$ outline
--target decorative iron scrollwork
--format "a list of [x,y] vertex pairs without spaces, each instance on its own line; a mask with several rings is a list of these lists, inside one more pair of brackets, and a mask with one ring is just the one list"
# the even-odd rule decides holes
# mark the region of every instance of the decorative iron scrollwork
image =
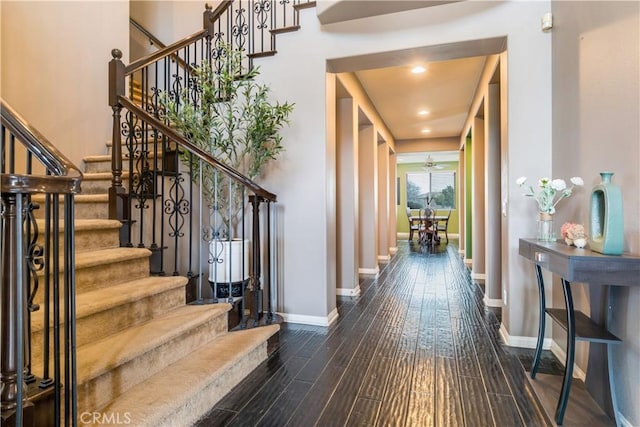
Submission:
[[235,15],[234,24],[231,29],[231,33],[234,39],[236,49],[244,51],[245,49],[246,41],[249,30],[249,27],[247,23],[247,16],[246,9],[240,7],[235,11]]
[[268,28],[267,23],[270,15],[269,14],[271,10],[271,0],[259,0],[254,3],[254,13],[256,17],[256,24],[257,22],[256,29],[262,30]]
[[170,231],[168,235],[171,237],[184,237],[183,229],[185,222],[185,216],[189,214],[190,210],[190,201],[185,198],[185,192],[182,183],[185,181],[181,173],[170,179],[171,185],[169,192],[169,198],[164,201],[164,211],[168,216]]
[[26,231],[28,239],[25,243],[25,257],[30,276],[28,294],[28,310],[32,312],[39,310],[39,305],[33,302],[37,293],[39,286],[39,281],[37,273],[43,269],[45,264],[44,250],[43,246],[38,243],[39,232],[37,223],[34,214],[34,210],[39,209],[39,205],[32,202],[30,197],[27,197],[23,209],[23,218],[24,228]]

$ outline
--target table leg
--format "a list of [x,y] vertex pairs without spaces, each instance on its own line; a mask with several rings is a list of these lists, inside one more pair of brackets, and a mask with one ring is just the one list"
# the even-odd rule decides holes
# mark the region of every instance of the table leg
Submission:
[[539,294],[539,321],[538,336],[536,348],[530,374],[531,378],[535,379],[539,364],[543,347],[545,331],[546,306],[545,299],[544,283],[541,268],[537,263],[535,266],[538,286]]
[[[607,343],[606,349],[607,353],[608,376],[611,400],[614,419],[617,427],[621,427],[621,423],[618,416],[618,409],[616,392],[615,387],[615,379],[613,369],[613,359],[612,355],[613,347],[612,343]],[[611,301],[612,286],[607,286],[606,303],[605,329],[610,330],[612,312]]]
[[569,282],[562,277],[562,282],[566,308],[567,314],[567,344],[565,365],[565,369],[561,391],[556,411],[556,424],[562,425],[564,416],[568,401],[572,379],[575,354],[575,316],[571,291]]

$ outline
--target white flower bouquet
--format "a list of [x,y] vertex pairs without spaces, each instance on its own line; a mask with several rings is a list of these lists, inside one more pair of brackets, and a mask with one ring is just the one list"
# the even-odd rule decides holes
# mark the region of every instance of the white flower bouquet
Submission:
[[554,214],[556,210],[556,206],[562,199],[570,197],[575,187],[584,185],[584,181],[579,177],[572,177],[570,180],[572,186],[568,188],[566,182],[562,179],[552,179],[545,177],[540,179],[536,189],[531,185],[526,185],[527,177],[521,177],[515,182],[521,187],[527,188],[527,192],[523,195],[533,198],[537,202],[540,213]]

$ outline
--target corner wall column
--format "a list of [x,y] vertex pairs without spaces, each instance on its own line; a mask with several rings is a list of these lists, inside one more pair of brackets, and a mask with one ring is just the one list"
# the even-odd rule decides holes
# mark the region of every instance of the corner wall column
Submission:
[[485,198],[484,194],[485,188],[484,147],[485,143],[484,138],[484,118],[475,118],[472,133],[472,140],[471,144],[472,156],[472,183],[471,190],[472,228],[473,232],[472,239],[472,279],[485,279]]
[[486,136],[485,151],[485,169],[486,173],[485,192],[485,206],[486,210],[485,223],[485,252],[486,262],[485,285],[485,304],[492,306],[501,306],[501,286],[502,282],[501,273],[502,264],[501,237],[501,150],[500,93],[499,84],[491,84],[488,88],[488,95],[485,104]]
[[338,294],[351,296],[359,294],[358,262],[359,247],[358,236],[358,146],[354,132],[353,99],[349,98],[337,99],[336,111],[337,157],[336,155],[337,183],[336,187],[337,209],[337,251],[336,255],[337,271],[336,285]]
[[359,123],[358,142],[358,150],[359,212],[359,273],[366,274],[377,274],[378,270],[377,251],[377,179],[376,169],[377,163],[377,143],[374,132],[374,127],[369,123]]

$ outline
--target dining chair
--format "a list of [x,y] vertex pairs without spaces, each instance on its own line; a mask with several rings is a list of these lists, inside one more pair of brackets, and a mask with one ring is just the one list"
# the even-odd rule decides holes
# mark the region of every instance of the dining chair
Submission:
[[413,236],[415,231],[419,231],[421,226],[420,216],[416,217],[413,216],[410,208],[406,206],[406,212],[409,225],[410,234],[409,239],[411,241],[413,240]]
[[447,243],[448,243],[448,224],[451,214],[451,209],[449,209],[447,214],[446,219],[442,219],[436,222],[436,229],[438,232],[443,231],[445,235]]

